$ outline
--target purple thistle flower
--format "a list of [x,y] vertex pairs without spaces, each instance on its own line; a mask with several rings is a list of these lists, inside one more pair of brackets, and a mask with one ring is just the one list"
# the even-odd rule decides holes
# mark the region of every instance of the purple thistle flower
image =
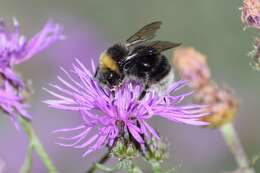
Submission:
[[0,98],[1,96],[0,105],[0,110],[1,110],[9,115],[14,119],[16,114],[19,114],[27,118],[31,118],[26,111],[27,105],[24,104],[24,99],[25,85],[23,81],[21,80],[13,69],[14,64],[19,64],[29,59],[37,53],[41,51],[54,42],[63,38],[62,34],[63,30],[61,26],[57,24],[50,20],[45,25],[41,31],[34,36],[31,40],[27,41],[24,35],[20,35],[20,27],[18,21],[15,19],[13,19],[13,31],[8,28],[5,23],[1,18],[0,21]]
[[13,23],[14,31],[10,31],[7,27],[3,20],[0,20],[0,73],[3,77],[11,82],[14,86],[19,87],[23,87],[23,82],[19,79],[15,73],[12,68],[14,64],[19,64],[29,59],[37,53],[41,51],[54,42],[58,40],[63,38],[62,34],[63,30],[61,26],[55,23],[50,19],[40,32],[35,35],[31,40],[27,41],[25,36],[20,35],[20,27],[18,21],[15,19],[13,19]]
[[[205,115],[205,106],[195,105],[178,106],[177,104],[187,96],[191,94],[191,92],[174,96],[170,95],[188,84],[184,81],[180,81],[172,84],[164,96],[160,96],[153,91],[148,92],[145,97],[140,102],[138,98],[142,90],[142,86],[130,82],[126,82],[116,90],[114,98],[110,90],[102,88],[94,78],[93,80],[93,75],[79,60],[76,60],[77,64],[73,64],[73,69],[70,73],[62,68],[62,70],[69,80],[67,81],[58,75],[58,79],[64,86],[62,87],[54,84],[50,84],[56,92],[46,89],[50,94],[57,98],[55,99],[43,101],[50,107],[63,110],[75,111],[79,111],[82,119],[82,124],[74,128],[67,128],[58,130],[54,132],[68,132],[77,133],[77,135],[70,137],[62,137],[60,138],[71,143],[58,143],[59,145],[64,146],[78,148],[88,148],[83,156],[85,156],[93,151],[100,149],[102,146],[106,145],[110,147],[114,144],[115,140],[125,133],[131,135],[136,142],[141,145],[145,142],[144,139],[149,140],[153,137],[159,140],[160,138],[157,132],[146,122],[151,118],[157,116],[163,117],[171,121],[194,125],[206,125],[207,123],[200,121],[199,118]],[[96,68],[92,60],[93,74]]]

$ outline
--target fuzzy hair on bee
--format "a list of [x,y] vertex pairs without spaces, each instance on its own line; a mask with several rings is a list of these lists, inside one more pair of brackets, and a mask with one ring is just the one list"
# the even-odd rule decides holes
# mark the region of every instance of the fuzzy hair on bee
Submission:
[[176,47],[180,45],[180,43],[175,43],[167,41],[148,41],[155,37],[156,31],[160,28],[161,24],[160,20],[144,26],[133,35],[126,40],[126,43],[119,43],[115,44],[110,47],[100,55],[99,64],[96,71],[95,76],[100,83],[109,89],[114,90],[125,80],[132,80],[140,82],[143,84],[144,89],[140,95],[139,99],[144,98],[146,93],[148,89],[152,89],[160,93],[166,90],[170,83],[172,83],[174,79],[174,74],[171,66],[166,56],[161,53],[164,51]]
[[128,51],[124,46],[119,44],[115,44],[106,50],[105,52],[101,53],[99,60],[99,64],[95,74],[94,76],[98,79],[98,81],[106,87],[110,88],[111,89],[116,89],[116,87],[120,85],[124,78],[122,63],[123,58],[127,56],[128,52]]

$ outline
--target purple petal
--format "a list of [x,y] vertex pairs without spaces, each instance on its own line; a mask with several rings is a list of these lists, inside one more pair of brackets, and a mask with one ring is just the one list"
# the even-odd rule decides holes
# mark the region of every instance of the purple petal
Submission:
[[127,126],[129,130],[129,131],[132,135],[137,141],[137,142],[141,143],[145,143],[144,142],[142,138],[139,133],[140,132],[142,131],[139,129],[139,132],[137,131],[138,127],[134,126],[134,125],[129,123],[128,125],[127,123]]
[[33,37],[28,43],[25,49],[26,49],[26,51],[24,55],[19,58],[17,57],[16,61],[15,62],[16,64],[20,64],[20,63],[25,61],[29,59],[37,53],[43,50],[47,47],[53,43],[58,40],[61,40],[64,36],[62,35],[63,29],[60,25],[56,24],[51,20],[49,20],[42,30]]

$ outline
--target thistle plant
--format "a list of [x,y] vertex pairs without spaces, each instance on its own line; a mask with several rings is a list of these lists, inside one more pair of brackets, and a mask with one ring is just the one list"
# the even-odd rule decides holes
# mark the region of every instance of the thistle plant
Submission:
[[[189,105],[178,105],[182,100],[192,94],[190,92],[177,95],[175,92],[188,85],[186,81],[180,81],[173,83],[163,95],[158,95],[154,90],[147,93],[144,99],[138,100],[140,94],[143,86],[135,82],[127,81],[122,84],[114,94],[108,89],[103,88],[93,77],[95,69],[95,65],[93,63],[93,69],[92,74],[78,59],[73,65],[73,69],[69,72],[62,68],[67,80],[59,76],[58,79],[63,85],[50,84],[53,90],[45,89],[56,98],[44,101],[49,107],[69,111],[77,111],[80,115],[83,122],[76,127],[61,129],[54,132],[67,134],[65,133],[77,132],[77,135],[59,138],[65,142],[57,144],[67,147],[72,147],[78,149],[87,148],[83,155],[86,156],[92,152],[98,150],[102,147],[106,147],[109,153],[121,161],[125,160],[129,161],[141,154],[147,160],[151,161],[151,159],[159,165],[162,158],[160,150],[156,145],[160,143],[160,135],[154,128],[149,125],[147,121],[152,118],[157,116],[165,118],[173,122],[200,126],[209,124],[207,122],[203,122],[200,118],[207,115],[206,106],[193,104]],[[130,165],[133,169],[137,169],[136,166]],[[90,135],[91,131],[95,132]]]
[[[158,127],[152,126],[150,121],[156,117],[163,118],[173,123],[203,127],[204,129],[219,130],[223,136],[224,140],[235,158],[238,167],[233,173],[256,173],[248,158],[233,124],[239,107],[239,103],[232,89],[223,86],[212,79],[206,56],[194,49],[181,47],[173,52],[173,68],[180,74],[181,80],[175,81],[162,93],[158,93],[151,88],[146,93],[143,99],[138,99],[144,88],[141,82],[133,81],[127,79],[113,91],[100,84],[93,76],[96,70],[96,65],[92,59],[92,69],[87,69],[82,62],[76,59],[69,70],[61,68],[62,75],[57,77],[56,81],[45,88],[45,91],[49,93],[51,98],[44,101],[48,107],[68,112],[76,113],[79,124],[73,127],[67,127],[56,130],[52,133],[59,136],[55,143],[59,146],[82,150],[82,159],[89,157],[95,152],[105,151],[102,157],[87,169],[85,173],[101,172],[110,172],[121,171],[131,173],[142,173],[143,170],[136,161],[138,159],[149,165],[154,173],[169,173],[174,172],[174,168],[167,171],[162,170],[161,166],[169,156],[168,147],[164,134],[159,133]],[[54,43],[64,39],[63,28],[51,20],[46,23],[41,31],[28,40],[20,32],[20,25],[14,17],[10,28],[3,19],[0,19],[0,107],[1,113],[12,121],[17,131],[22,131],[28,136],[28,144],[26,156],[23,164],[20,169],[20,173],[31,173],[33,161],[32,155],[34,150],[50,173],[59,173],[52,162],[35,131],[32,122],[33,117],[28,109],[29,105],[28,101],[32,93],[28,82],[14,70],[15,66],[28,60]],[[249,28],[260,29],[260,0],[244,0],[241,9],[241,20],[244,25],[244,29]],[[253,60],[251,64],[255,69],[260,70],[260,38],[256,37],[254,45],[254,50],[249,53]],[[6,163],[0,158],[0,173],[4,171]],[[111,168],[106,162],[111,158],[117,162]],[[182,103],[187,98],[193,98],[192,103]]]
[[27,41],[25,36],[20,35],[20,27],[18,22],[14,17],[13,22],[13,30],[7,27],[7,26],[3,19],[1,19],[0,24],[0,99],[0,109],[4,114],[9,116],[13,121],[15,125],[18,129],[22,128],[27,135],[29,140],[28,145],[27,155],[23,166],[22,167],[20,172],[23,173],[30,172],[32,164],[32,150],[35,149],[38,154],[43,162],[50,172],[56,172],[55,168],[52,164],[39,139],[35,133],[31,124],[31,115],[28,113],[26,101],[27,98],[30,93],[26,84],[19,76],[14,70],[14,65],[19,64],[30,59],[37,53],[43,50],[51,44],[58,40],[62,39],[62,29],[60,25],[56,24],[50,20],[43,28],[40,32],[35,35],[32,39]]
[[37,53],[41,51],[54,42],[62,38],[62,29],[59,25],[54,23],[50,20],[39,33],[36,34],[31,40],[27,41],[25,36],[20,35],[20,27],[18,21],[13,17],[13,23],[14,31],[8,28],[6,24],[2,18],[0,21],[0,94],[1,98],[0,105],[1,110],[8,115],[13,119],[17,119],[17,115],[28,119],[32,119],[26,109],[27,106],[24,102],[26,94],[30,91],[28,91],[25,83],[14,70],[14,65],[19,64],[33,57]]

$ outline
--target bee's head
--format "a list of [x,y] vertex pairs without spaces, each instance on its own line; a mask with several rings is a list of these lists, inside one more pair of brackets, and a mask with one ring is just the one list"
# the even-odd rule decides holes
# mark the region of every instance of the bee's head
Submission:
[[117,49],[112,48],[114,49],[111,50],[110,48],[108,52],[104,52],[100,55],[99,68],[95,76],[101,84],[105,85],[106,86],[111,89],[115,88],[122,82],[123,78],[123,74],[122,74],[118,63],[114,58],[113,56],[117,53],[121,51],[113,51]]
[[115,88],[121,83],[123,78],[122,75],[121,75],[116,72],[109,69],[101,69],[101,71],[97,73],[96,77],[98,81],[102,84],[106,86],[110,89],[114,89]]

